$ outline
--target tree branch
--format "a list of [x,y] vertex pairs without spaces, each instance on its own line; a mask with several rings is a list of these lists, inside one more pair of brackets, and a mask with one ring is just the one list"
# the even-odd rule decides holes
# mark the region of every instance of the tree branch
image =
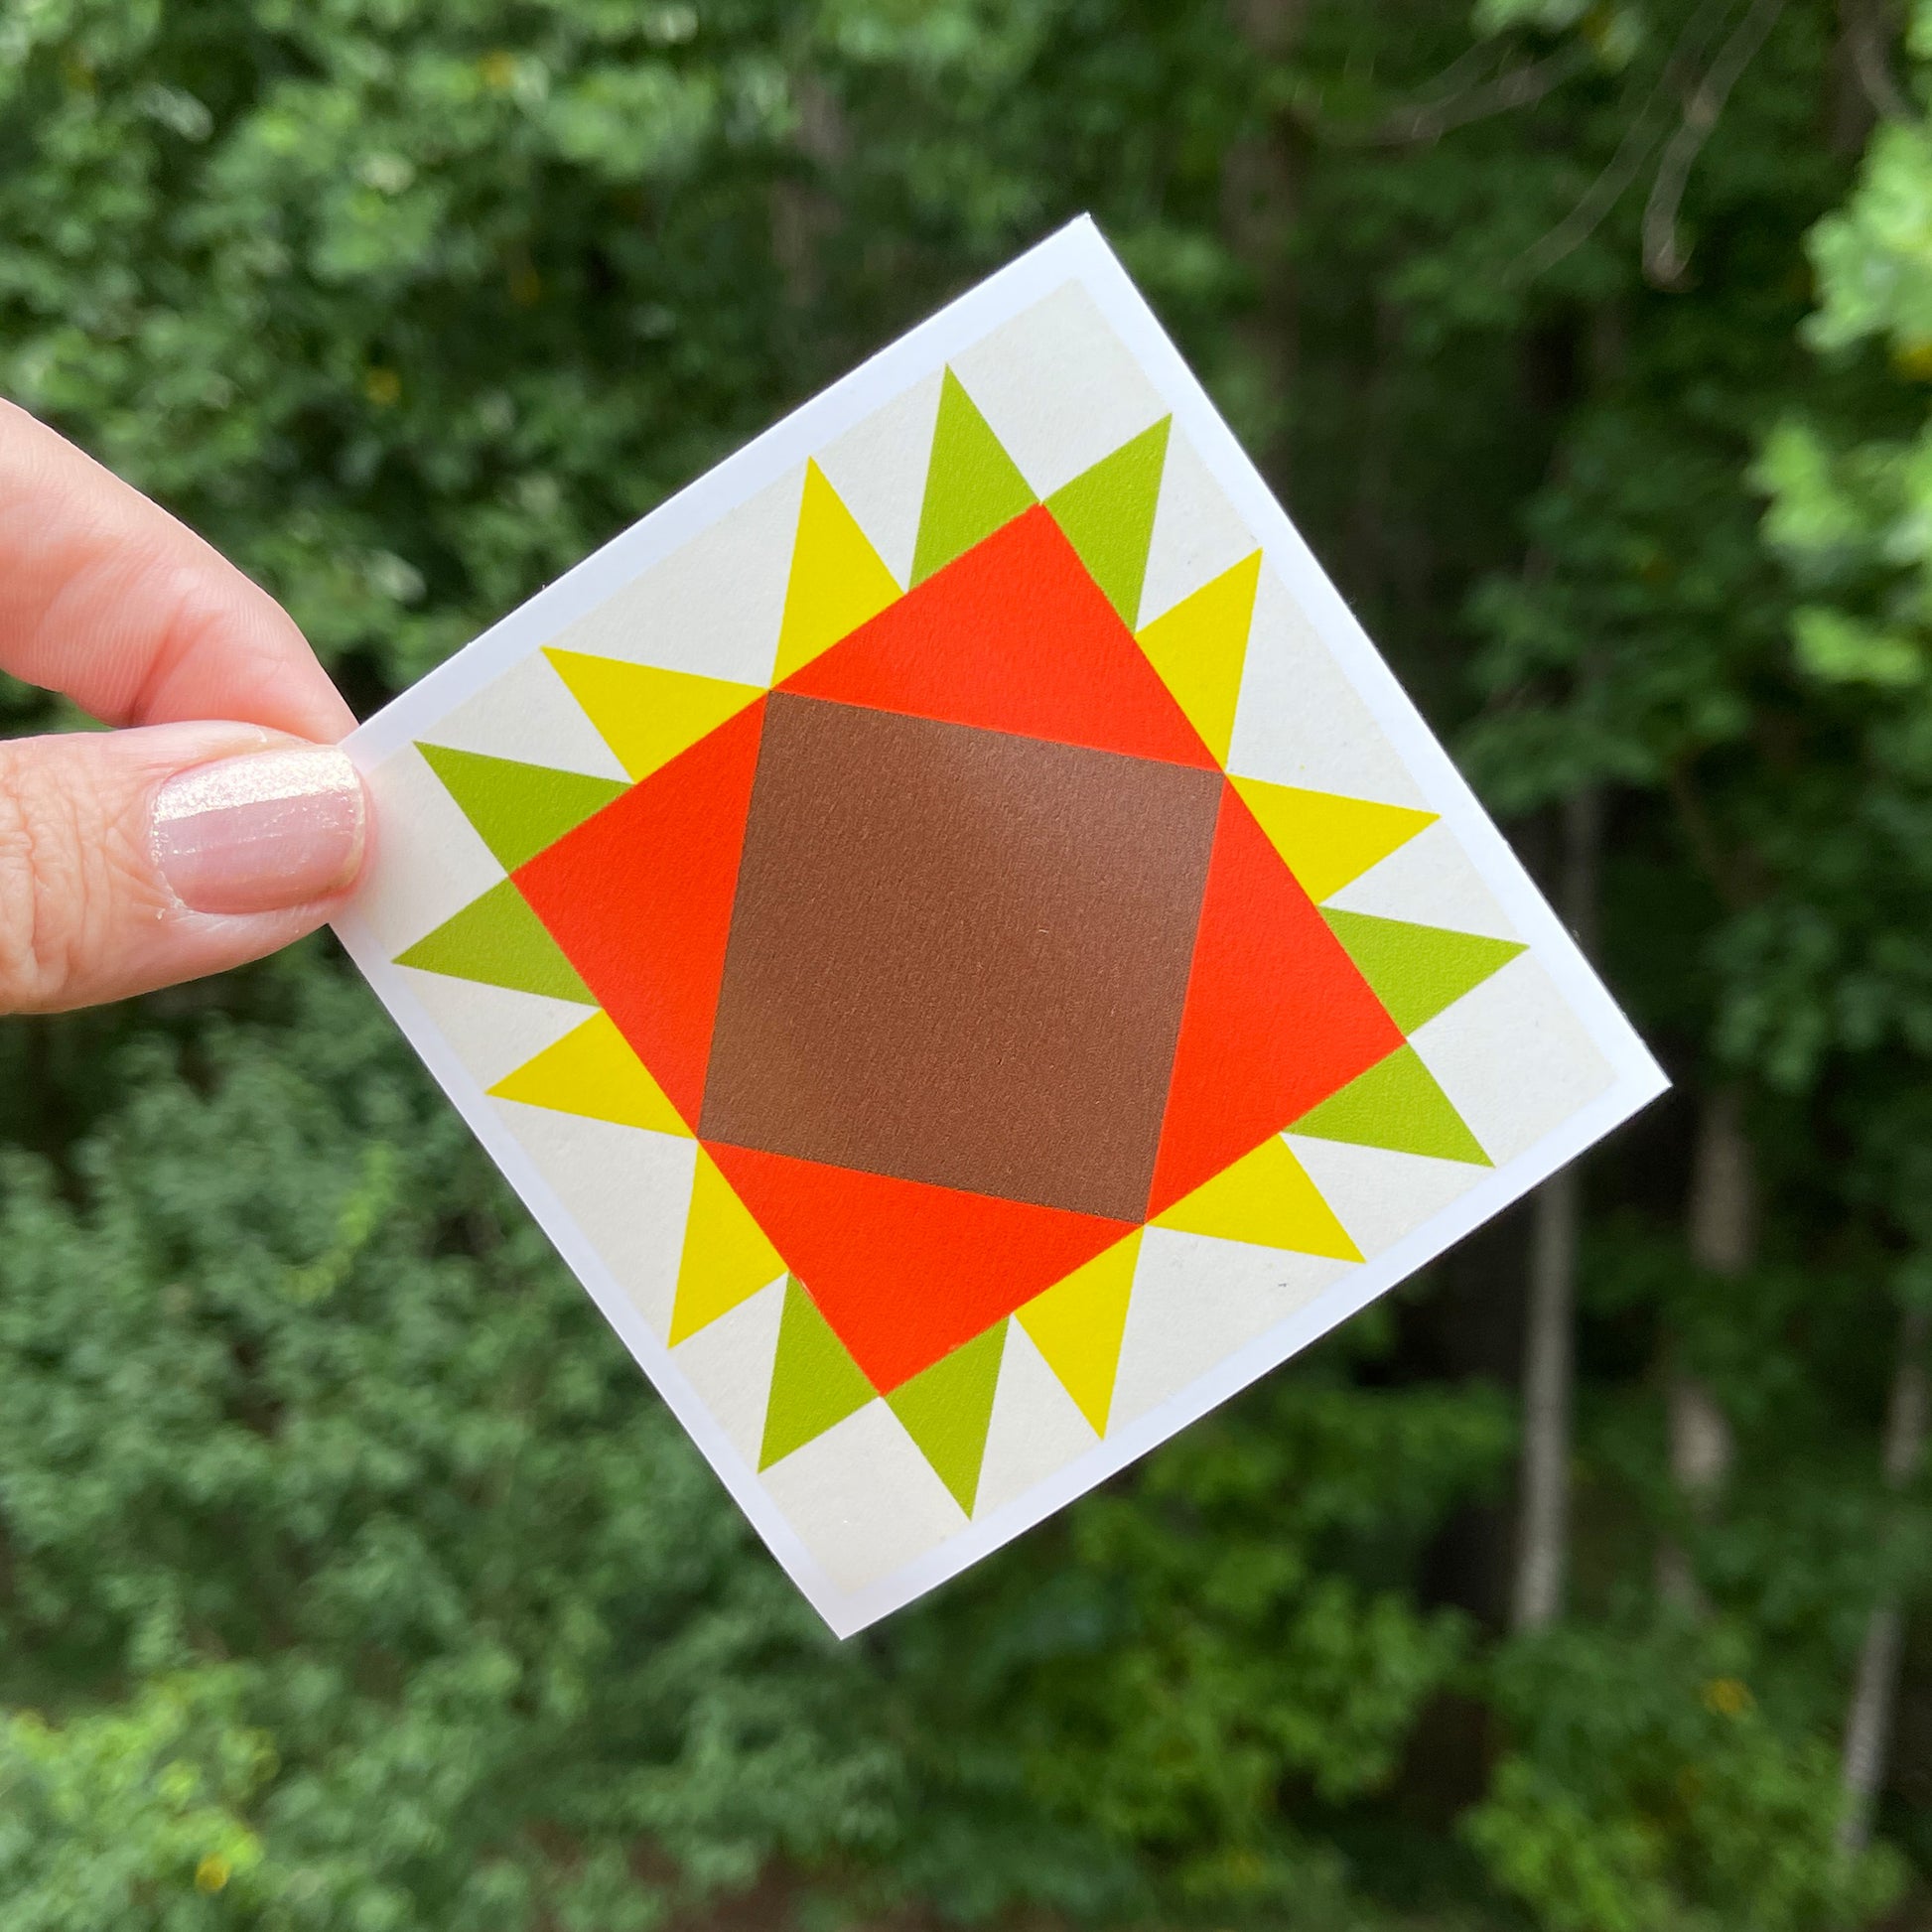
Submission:
[[1690,171],[1720,119],[1733,85],[1762,47],[1787,0],[1754,0],[1685,104],[1683,117],[1660,162],[1643,216],[1643,265],[1646,276],[1661,289],[1682,289],[1689,260],[1679,242],[1677,219]]
[[1555,265],[1589,236],[1635,178],[1657,137],[1650,120],[1656,106],[1668,93],[1684,85],[1705,45],[1729,10],[1733,0],[1706,0],[1684,28],[1651,88],[1624,131],[1615,152],[1569,213],[1523,253],[1512,270],[1513,278],[1528,281]]
[[1407,146],[1434,140],[1455,128],[1535,103],[1589,67],[1595,57],[1587,45],[1575,42],[1540,61],[1523,65],[1440,100],[1417,103],[1390,113],[1366,133],[1352,137],[1366,145]]
[[1874,113],[1885,120],[1902,120],[1912,117],[1913,108],[1891,74],[1888,58],[1888,33],[1881,7],[1872,0],[1843,0],[1845,42],[1855,78]]

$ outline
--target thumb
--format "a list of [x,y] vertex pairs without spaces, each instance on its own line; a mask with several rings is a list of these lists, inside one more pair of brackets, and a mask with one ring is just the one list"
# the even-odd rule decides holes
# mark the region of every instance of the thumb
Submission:
[[263,729],[228,723],[189,723],[0,742],[0,1013],[58,1010],[114,999],[238,965],[285,944],[330,917],[355,879],[366,843],[367,807],[361,781],[345,754]]

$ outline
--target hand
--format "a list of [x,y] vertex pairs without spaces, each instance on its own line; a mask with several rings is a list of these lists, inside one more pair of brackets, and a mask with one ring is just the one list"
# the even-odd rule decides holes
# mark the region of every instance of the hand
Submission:
[[0,401],[0,670],[64,693],[115,731],[0,741],[0,1012],[53,1011],[119,998],[255,959],[330,917],[353,883],[363,857],[368,806],[355,768],[334,745],[355,722],[293,622],[273,600],[185,527],[23,411]]

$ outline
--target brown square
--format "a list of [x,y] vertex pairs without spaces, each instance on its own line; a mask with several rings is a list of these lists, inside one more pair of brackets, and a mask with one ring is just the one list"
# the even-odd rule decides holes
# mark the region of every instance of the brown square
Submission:
[[1138,1223],[1146,1210],[1223,781],[1220,773],[778,692],[768,700],[702,1105],[704,1139]]

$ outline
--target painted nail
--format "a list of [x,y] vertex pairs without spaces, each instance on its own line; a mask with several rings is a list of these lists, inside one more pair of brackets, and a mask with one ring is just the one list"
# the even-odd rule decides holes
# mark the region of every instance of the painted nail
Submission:
[[152,850],[158,873],[180,900],[192,910],[213,913],[250,913],[286,908],[320,898],[349,884],[359,866],[365,838],[365,805],[362,784],[348,757],[334,748],[300,747],[233,758],[178,774],[160,787],[152,809]]

